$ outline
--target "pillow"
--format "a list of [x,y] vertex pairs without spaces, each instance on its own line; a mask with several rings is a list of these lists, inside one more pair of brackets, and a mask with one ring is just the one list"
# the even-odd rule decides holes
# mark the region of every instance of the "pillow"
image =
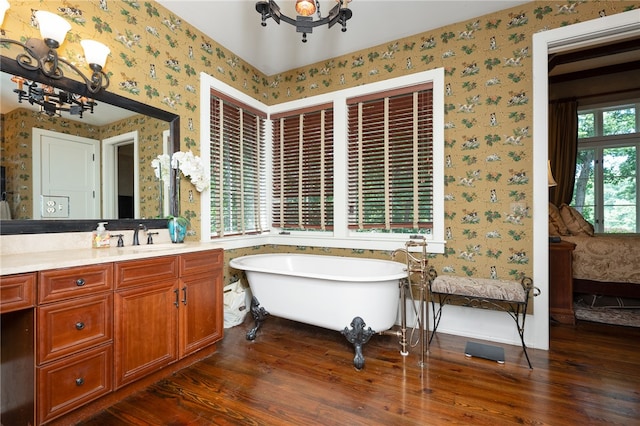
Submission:
[[550,202],[549,205],[549,235],[553,236],[564,235],[570,235],[569,230],[562,217],[558,208],[554,204]]
[[560,232],[558,228],[555,223],[550,220],[548,224],[549,226],[548,232],[549,236],[561,236]]
[[572,235],[583,235],[594,236],[594,229],[593,225],[586,221],[582,215],[574,208],[566,204],[562,204],[560,208],[560,214],[566,225]]

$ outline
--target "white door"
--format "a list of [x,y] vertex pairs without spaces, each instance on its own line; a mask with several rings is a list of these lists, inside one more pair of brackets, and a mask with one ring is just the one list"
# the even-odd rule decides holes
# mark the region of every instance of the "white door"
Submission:
[[100,180],[99,169],[100,159],[99,140],[80,137],[34,128],[33,133],[33,152],[34,194],[33,198],[34,210],[33,215],[34,219],[95,219],[100,218]]

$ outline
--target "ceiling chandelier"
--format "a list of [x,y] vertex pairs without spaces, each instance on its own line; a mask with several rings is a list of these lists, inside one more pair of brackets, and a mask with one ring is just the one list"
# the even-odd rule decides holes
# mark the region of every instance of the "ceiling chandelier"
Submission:
[[[108,76],[102,71],[111,50],[102,43],[92,40],[84,40],[80,42],[83,48],[86,60],[92,73],[88,78],[80,69],[65,59],[59,56],[56,49],[64,42],[67,32],[71,29],[71,25],[62,17],[50,12],[39,10],[34,12],[34,15],[39,27],[42,39],[30,38],[24,43],[12,39],[0,38],[0,44],[15,44],[23,47],[26,53],[21,53],[16,56],[16,61],[21,67],[30,71],[40,70],[46,77],[53,79],[59,79],[65,76],[59,64],[62,63],[71,69],[83,79],[89,93],[94,94],[109,85]],[[9,7],[8,0],[0,0],[0,24],[4,18],[4,14]]]
[[[40,106],[40,112],[50,116],[61,116],[60,111],[65,111],[72,115],[78,115],[81,119],[85,110],[93,114],[93,109],[96,104],[94,100],[86,97],[60,90],[57,94],[52,86],[45,85],[39,86],[36,82],[30,81],[18,76],[14,76],[11,80],[17,84],[17,88],[13,91],[18,94],[18,101],[20,104],[24,100],[28,101],[31,105],[35,104]],[[24,89],[26,84],[27,90]]]
[[[303,34],[302,39],[303,43],[307,41],[307,34],[312,32],[314,27],[326,24],[328,24],[329,29],[339,22],[342,26],[342,32],[346,32],[346,26],[347,22],[352,16],[352,12],[347,6],[351,0],[336,0],[337,4],[330,10],[328,15],[323,18],[320,12],[320,5],[318,0],[296,0],[295,9],[298,14],[295,19],[287,16],[281,13],[280,8],[274,0],[267,1],[258,1],[255,6],[258,13],[261,13],[261,25],[266,26],[266,19],[271,18],[278,24],[282,21],[287,23],[296,27],[296,31]],[[314,20],[312,16],[310,16],[317,12],[318,20]]]

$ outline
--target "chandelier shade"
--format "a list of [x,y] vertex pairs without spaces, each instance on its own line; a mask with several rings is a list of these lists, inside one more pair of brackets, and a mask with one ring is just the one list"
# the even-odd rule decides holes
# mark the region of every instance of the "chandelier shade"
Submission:
[[0,25],[3,23],[6,12],[9,9],[10,5],[8,1],[9,0],[0,0]]
[[84,51],[86,61],[91,65],[98,65],[101,69],[105,65],[107,58],[110,53],[110,49],[104,44],[94,40],[83,40],[80,42]]
[[[257,2],[255,6],[256,10],[261,16],[261,25],[266,27],[269,17],[274,20],[279,25],[281,21],[295,26],[297,32],[302,34],[302,43],[307,42],[307,33],[312,33],[314,28],[321,25],[327,25],[330,29],[337,23],[341,24],[341,32],[346,32],[347,28],[347,21],[353,16],[352,12],[347,6],[350,0],[336,0],[336,4],[325,17],[321,16],[320,11],[319,2],[315,0],[297,0],[295,6],[298,16],[292,18],[282,13],[277,3],[273,0],[265,0]],[[316,11],[319,19],[315,20],[311,17]]]
[[549,187],[553,187],[558,185],[553,176],[551,167],[550,162],[550,160],[548,160],[548,185]]
[[[71,25],[63,18],[53,13],[47,11],[39,10],[34,13],[34,15],[38,23],[38,24],[42,38],[49,47],[56,48],[60,46],[64,42],[66,35],[71,28]],[[56,43],[53,46],[49,44],[48,39]]]
[[310,0],[297,0],[296,2],[295,9],[298,14],[302,16],[309,16],[313,15],[316,11],[316,6],[314,1]]

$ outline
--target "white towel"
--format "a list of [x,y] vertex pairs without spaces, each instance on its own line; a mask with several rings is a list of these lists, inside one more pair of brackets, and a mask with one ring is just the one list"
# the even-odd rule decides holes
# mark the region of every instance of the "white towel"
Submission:
[[0,220],[10,220],[11,218],[11,214],[10,207],[8,201],[4,200],[3,200],[1,201],[0,202]]

